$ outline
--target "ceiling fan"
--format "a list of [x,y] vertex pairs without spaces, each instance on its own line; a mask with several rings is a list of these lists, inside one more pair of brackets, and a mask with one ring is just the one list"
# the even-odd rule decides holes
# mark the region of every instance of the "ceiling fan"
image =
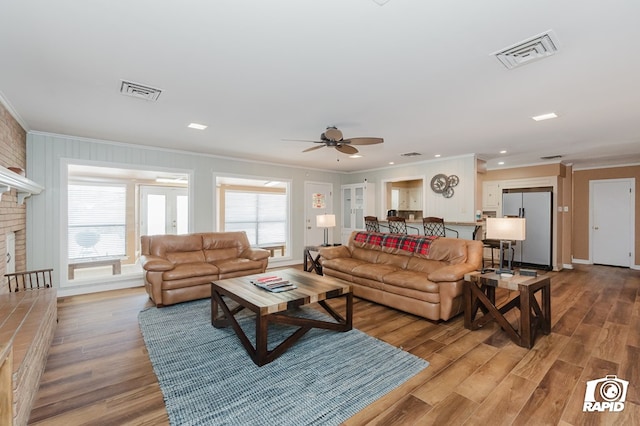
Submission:
[[[341,131],[336,126],[329,126],[320,136],[320,141],[294,140],[296,141],[312,142],[320,145],[311,147],[304,150],[301,152],[307,152],[322,148],[323,147],[333,147],[338,151],[345,154],[355,154],[359,152],[353,145],[369,145],[382,143],[384,142],[383,138],[369,137],[360,137],[344,139]],[[292,140],[294,139],[283,139],[286,140]]]

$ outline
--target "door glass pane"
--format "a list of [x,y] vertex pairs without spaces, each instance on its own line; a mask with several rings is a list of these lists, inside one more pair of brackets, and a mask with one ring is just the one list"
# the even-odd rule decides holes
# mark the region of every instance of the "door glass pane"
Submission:
[[149,194],[147,198],[147,231],[148,235],[162,235],[166,234],[166,203],[164,195],[153,194]]
[[188,234],[188,196],[176,196],[176,214],[177,234]]
[[352,211],[351,188],[343,188],[343,196],[342,205],[343,211],[342,215],[343,221],[343,228],[349,229],[352,227],[351,223]]
[[364,187],[355,187],[355,207],[354,211],[355,215],[355,229],[365,229],[364,220]]

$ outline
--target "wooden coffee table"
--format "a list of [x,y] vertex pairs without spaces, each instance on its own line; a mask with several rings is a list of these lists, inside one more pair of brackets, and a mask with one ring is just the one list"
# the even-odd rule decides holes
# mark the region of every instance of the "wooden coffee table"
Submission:
[[[276,359],[312,328],[318,328],[344,332],[352,329],[353,298],[350,285],[331,277],[315,275],[292,269],[288,269],[266,273],[220,280],[212,282],[211,313],[211,324],[217,328],[232,326],[239,339],[255,364],[262,366]],[[298,288],[280,293],[271,293],[252,284],[249,280],[274,274],[295,284]],[[334,321],[325,321],[293,316],[286,310],[316,302],[333,317]],[[272,350],[267,350],[269,323],[285,324],[299,327],[293,333]],[[236,320],[234,315],[246,308],[256,314],[256,341],[254,346]],[[345,296],[346,304],[344,316],[337,312],[327,304],[326,300]],[[222,296],[225,296],[238,304],[232,309]]]

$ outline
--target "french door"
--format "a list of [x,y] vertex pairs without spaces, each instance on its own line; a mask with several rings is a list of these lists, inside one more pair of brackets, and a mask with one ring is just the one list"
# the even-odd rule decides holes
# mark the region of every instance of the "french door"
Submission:
[[141,186],[140,192],[141,198],[140,227],[142,235],[185,234],[189,232],[189,226],[188,219],[189,215],[188,206],[188,193],[187,188],[182,188],[155,186]]

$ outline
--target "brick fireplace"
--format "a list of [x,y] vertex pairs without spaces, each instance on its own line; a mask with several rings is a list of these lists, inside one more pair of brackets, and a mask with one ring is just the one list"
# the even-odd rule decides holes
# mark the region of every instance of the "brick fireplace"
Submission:
[[[0,263],[0,294],[8,291],[4,277],[6,272],[7,234],[15,233],[15,269],[18,271],[26,269],[26,209],[25,204],[19,204],[16,189],[3,193],[0,202],[0,253],[3,257]],[[26,168],[26,132],[0,101],[0,165],[6,167],[15,167]]]

